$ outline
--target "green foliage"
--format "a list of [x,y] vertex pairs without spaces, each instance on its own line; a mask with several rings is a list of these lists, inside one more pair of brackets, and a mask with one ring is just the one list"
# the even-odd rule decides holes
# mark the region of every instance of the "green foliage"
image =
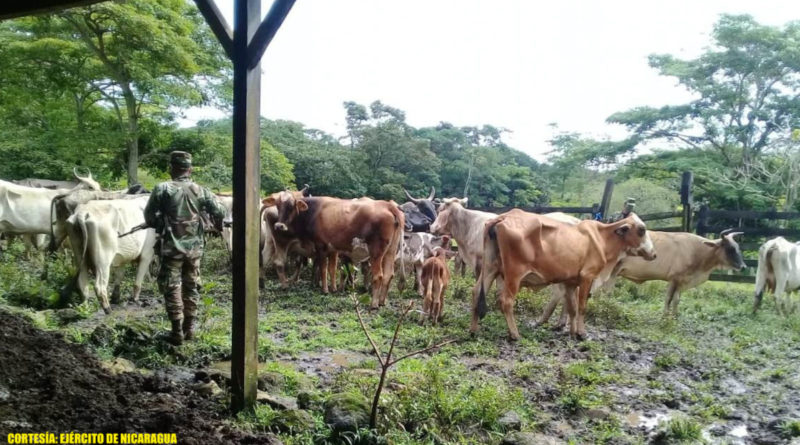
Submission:
[[664,434],[665,438],[669,441],[681,443],[695,443],[702,440],[702,428],[700,424],[690,418],[682,416],[678,416],[667,421],[664,427],[665,429]]

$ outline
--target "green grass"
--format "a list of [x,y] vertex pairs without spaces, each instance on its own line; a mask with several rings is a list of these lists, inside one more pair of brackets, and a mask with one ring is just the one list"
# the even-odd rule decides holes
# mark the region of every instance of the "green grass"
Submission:
[[[550,293],[522,291],[517,300],[516,315],[522,339],[514,344],[508,341],[505,320],[495,308],[494,290],[487,297],[491,309],[474,337],[469,336],[469,306],[474,280],[455,275],[445,300],[444,324],[434,327],[417,325],[418,314],[412,312],[400,332],[396,356],[448,339],[459,340],[432,354],[408,359],[391,368],[380,405],[378,436],[389,444],[457,443],[466,444],[498,443],[504,433],[497,420],[507,411],[513,410],[522,418],[523,430],[557,436],[570,443],[644,443],[649,435],[625,419],[633,412],[661,412],[674,405],[683,415],[662,424],[662,433],[673,442],[699,441],[701,431],[713,423],[724,423],[732,411],[751,410],[750,418],[779,418],[783,437],[797,436],[799,422],[779,417],[800,380],[795,362],[800,339],[800,317],[777,316],[772,298],[766,298],[759,314],[751,316],[752,286],[712,282],[683,294],[678,319],[662,319],[665,284],[654,282],[637,285],[621,281],[611,294],[591,297],[586,325],[593,340],[580,343],[546,327],[532,328],[529,323],[539,317]],[[95,298],[74,307],[84,320],[61,326],[41,298],[57,291],[68,273],[68,261],[59,258],[48,281],[38,280],[41,261],[0,261],[0,302],[19,308],[41,328],[62,330],[69,340],[90,346],[105,360],[120,355],[150,370],[176,364],[196,369],[230,359],[231,303],[229,261],[218,240],[212,240],[204,258],[198,339],[176,350],[160,338],[169,328],[154,282],[147,282],[143,294],[151,299],[151,306],[129,316],[100,316]],[[323,295],[304,281],[283,290],[271,279],[261,292],[258,333],[261,370],[284,376],[279,391],[289,397],[309,389],[323,399],[336,392],[358,392],[371,399],[378,380],[378,364],[358,322],[348,293]],[[401,295],[392,290],[388,306],[375,313],[364,310],[364,321],[384,354],[408,299],[420,300],[409,288]],[[323,422],[320,407],[310,410],[317,424],[313,430],[294,435],[280,434],[286,444],[377,443],[374,434],[363,431],[348,438],[334,438]],[[239,428],[269,430],[277,412],[261,405],[255,413],[233,420]],[[748,388],[744,395],[727,391],[732,378]],[[92,335],[100,321],[110,329],[103,341]],[[603,409],[608,415],[591,419],[586,413]],[[122,293],[130,292],[130,272]],[[363,308],[369,296],[357,294]]]

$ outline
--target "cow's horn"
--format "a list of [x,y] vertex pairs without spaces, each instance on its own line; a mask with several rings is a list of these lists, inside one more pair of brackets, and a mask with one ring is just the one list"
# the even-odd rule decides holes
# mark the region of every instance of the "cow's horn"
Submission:
[[77,166],[76,165],[73,169],[73,173],[76,178],[79,179],[92,179],[91,171],[87,169],[88,175],[84,176],[79,175]]
[[402,189],[409,200],[416,204],[419,200],[412,197],[408,191],[404,188]]
[[726,236],[730,238],[732,238],[736,236],[744,234],[744,232],[731,232],[726,235]]
[[429,200],[433,200],[435,195],[435,187],[432,186],[430,195],[429,196],[427,199]]
[[304,184],[303,188],[300,191],[303,196],[306,197],[309,195],[309,186],[308,184]]
[[719,233],[719,236],[722,237],[732,232],[733,230],[733,228],[727,228],[729,229],[725,229]]

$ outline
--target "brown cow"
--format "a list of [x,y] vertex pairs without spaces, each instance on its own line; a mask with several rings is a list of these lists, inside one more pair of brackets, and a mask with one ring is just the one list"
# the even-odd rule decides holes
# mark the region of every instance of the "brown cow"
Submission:
[[[279,214],[277,207],[273,204],[267,204],[277,200],[281,192],[277,192],[262,200],[261,217],[261,230],[260,249],[261,275],[262,281],[266,276],[268,266],[274,265],[282,288],[286,288],[290,282],[296,281],[303,265],[308,258],[315,258],[314,242],[308,241],[303,242],[290,232],[276,232],[273,225],[278,222]],[[301,191],[286,191],[296,199],[300,199],[307,196],[307,184]],[[290,280],[286,275],[286,265],[291,260],[295,260],[295,271]]]
[[[432,325],[436,325],[441,320],[445,295],[450,279],[450,272],[447,263],[448,256],[454,256],[455,252],[452,252],[441,247],[436,247],[432,256],[426,259],[423,264],[422,269],[423,303],[423,309],[419,323],[423,324],[426,317],[431,320]],[[447,242],[449,242],[449,238],[445,236]]]
[[281,192],[276,196],[272,195],[263,202],[267,205],[276,205],[279,213],[278,221],[273,226],[276,233],[290,233],[301,241],[313,241],[320,265],[323,292],[328,292],[328,274],[335,280],[337,257],[338,251],[349,252],[352,248],[354,238],[364,239],[368,246],[372,276],[372,297],[371,308],[376,309],[385,303],[390,283],[394,273],[394,258],[403,235],[404,216],[395,203],[390,201],[378,201],[366,198],[355,200],[346,200],[328,197],[298,198],[287,192]]
[[[516,341],[519,336],[513,312],[515,297],[522,285],[537,289],[556,283],[563,283],[566,288],[566,300],[571,334],[580,338],[585,337],[584,316],[592,282],[612,261],[616,262],[621,252],[653,259],[657,257],[644,223],[634,214],[612,224],[605,224],[595,221],[585,220],[573,226],[542,215],[532,214],[515,209],[486,222],[484,233],[484,245],[481,275],[474,291],[471,332],[477,332],[479,318],[483,318],[487,311],[485,296],[496,279],[501,278],[499,303],[506,319],[511,339]],[[578,298],[573,297],[579,287]]]

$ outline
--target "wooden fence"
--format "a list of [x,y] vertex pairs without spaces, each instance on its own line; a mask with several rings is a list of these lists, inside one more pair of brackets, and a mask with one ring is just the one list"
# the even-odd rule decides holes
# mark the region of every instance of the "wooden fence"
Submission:
[[[710,280],[718,281],[754,283],[757,264],[755,253],[767,239],[778,236],[786,237],[792,240],[800,240],[800,212],[763,211],[712,209],[705,204],[698,207],[694,205],[692,189],[693,185],[693,172],[682,172],[680,194],[681,210],[638,215],[644,222],[667,221],[665,226],[653,230],[669,232],[690,232],[714,239],[723,230],[731,228],[744,233],[739,239],[739,245],[745,255],[746,269],[740,272],[729,271],[712,273]],[[591,218],[607,219],[614,186],[613,179],[608,179],[606,184],[601,202],[590,207],[528,207],[521,210],[537,213],[560,212],[581,215],[587,215]],[[484,207],[474,209],[496,213],[503,213],[512,207]]]

